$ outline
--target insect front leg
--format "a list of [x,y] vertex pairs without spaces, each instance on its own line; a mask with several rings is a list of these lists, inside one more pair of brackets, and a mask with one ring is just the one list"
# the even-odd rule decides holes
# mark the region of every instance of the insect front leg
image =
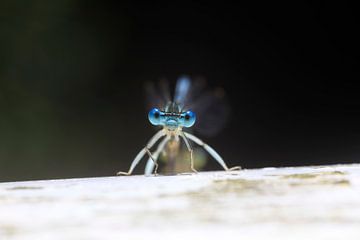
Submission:
[[[131,175],[133,171],[136,166],[144,156],[146,152],[147,153],[148,153],[150,148],[162,137],[167,133],[163,130],[160,130],[151,138],[147,144],[137,155],[133,161],[128,171],[129,172],[118,172],[117,175]],[[151,153],[150,156],[151,158]]]
[[149,148],[146,147],[145,149],[149,156],[149,157],[152,161],[155,166],[154,176],[155,175],[157,175],[157,171],[158,167],[157,158],[155,159],[151,153],[149,149]]
[[182,132],[181,130],[180,135],[183,139],[187,147],[189,152],[190,152],[190,166],[192,171],[196,173],[198,173],[198,171],[194,168],[193,153],[193,149],[183,131]]
[[182,133],[188,138],[204,148],[226,171],[240,170],[241,168],[240,166],[236,166],[231,168],[228,168],[225,162],[219,154],[211,147],[202,141],[202,140],[191,134],[186,132]]
[[[151,174],[154,170],[154,168],[157,163],[158,158],[161,152],[164,148],[166,144],[170,139],[169,135],[168,137],[167,135],[159,144],[156,150],[152,155],[153,158],[149,157],[149,158],[146,165],[144,174],[146,175],[146,176]],[[155,169],[155,175],[157,172],[157,166]]]

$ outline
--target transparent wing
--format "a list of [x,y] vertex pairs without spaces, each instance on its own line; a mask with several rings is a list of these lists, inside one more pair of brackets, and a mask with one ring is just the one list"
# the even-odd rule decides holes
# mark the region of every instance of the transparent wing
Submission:
[[182,110],[185,107],[186,101],[188,98],[189,93],[191,88],[191,82],[190,78],[186,76],[183,76],[178,79],[176,84],[174,98],[174,102],[179,105]]
[[147,110],[148,110],[155,107],[160,109],[163,110],[168,102],[171,101],[171,96],[170,89],[168,81],[164,79],[160,79],[160,81],[156,83],[152,82],[147,82],[145,85],[146,104]]
[[206,82],[203,78],[198,78],[193,81],[190,89],[184,102],[184,110],[191,110],[195,112],[197,117],[196,122],[194,126],[194,131],[198,132],[202,135],[207,136],[212,136],[217,134],[226,124],[229,118],[230,114],[230,107],[227,101],[225,91],[221,88],[217,88],[214,90],[208,90]]

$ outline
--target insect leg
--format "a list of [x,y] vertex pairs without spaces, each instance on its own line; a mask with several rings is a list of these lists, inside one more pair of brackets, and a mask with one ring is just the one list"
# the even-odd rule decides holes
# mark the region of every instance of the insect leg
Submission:
[[188,138],[204,148],[226,171],[238,170],[242,168],[240,166],[236,166],[231,168],[228,168],[226,164],[220,155],[211,147],[202,141],[202,140],[191,134],[186,132],[184,132],[184,135]]
[[156,168],[155,165],[157,165],[157,161],[160,154],[163,149],[168,141],[170,140],[170,137],[168,136],[166,136],[159,144],[155,152],[152,154],[152,158],[151,159],[151,154],[148,160],[146,165],[144,174],[146,175],[150,175],[154,170],[154,169],[155,166],[155,174],[157,173],[157,166]]
[[149,156],[149,157],[152,161],[155,166],[155,169],[154,174],[157,175],[158,164],[151,153],[150,150],[146,147],[145,149]]
[[180,135],[183,139],[190,153],[190,166],[192,171],[196,173],[197,173],[197,171],[194,167],[193,154],[193,150],[190,144],[190,143],[185,135],[183,131],[180,131]]
[[129,172],[118,172],[117,175],[131,175],[133,171],[136,166],[140,161],[148,150],[162,137],[167,133],[163,130],[160,130],[151,138],[147,144],[137,155],[133,161],[128,171]]

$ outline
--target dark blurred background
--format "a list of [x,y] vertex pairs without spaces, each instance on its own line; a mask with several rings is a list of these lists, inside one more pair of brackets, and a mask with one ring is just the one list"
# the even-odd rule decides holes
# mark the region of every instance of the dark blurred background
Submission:
[[[155,131],[147,120],[143,87],[145,81],[156,81],[163,76],[174,82],[179,75],[186,74],[206,77],[210,87],[220,86],[224,88],[232,108],[231,119],[222,132],[215,137],[203,139],[218,150],[230,166],[239,164],[245,168],[360,162],[360,111],[358,53],[358,23],[354,6],[336,5],[319,5],[297,2],[280,5],[231,6],[205,3],[187,5],[183,2],[162,4],[153,2],[141,5],[119,1],[96,1],[74,0],[52,1],[5,1],[0,2],[0,181],[112,175],[121,170],[127,170],[135,155]],[[220,169],[215,162],[210,162],[206,169]],[[142,173],[141,166],[136,172]]]

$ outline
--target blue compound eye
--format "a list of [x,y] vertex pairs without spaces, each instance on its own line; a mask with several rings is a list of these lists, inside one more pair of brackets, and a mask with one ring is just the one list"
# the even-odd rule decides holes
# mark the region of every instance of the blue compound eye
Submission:
[[188,111],[186,112],[181,114],[182,120],[182,125],[185,127],[189,127],[193,126],[196,120],[196,116],[194,112],[190,111]]
[[156,125],[160,125],[161,123],[161,115],[162,115],[160,110],[156,108],[153,108],[149,111],[148,118],[151,123],[151,124]]

